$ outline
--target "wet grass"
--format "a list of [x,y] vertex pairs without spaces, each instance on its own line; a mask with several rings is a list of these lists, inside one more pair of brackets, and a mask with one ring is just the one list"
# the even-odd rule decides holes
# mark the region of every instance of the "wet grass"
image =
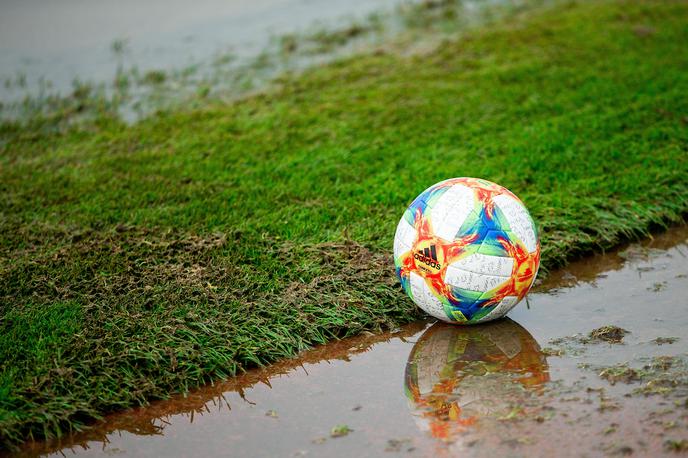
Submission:
[[601,340],[610,343],[622,343],[624,336],[630,332],[626,330],[617,326],[609,325],[592,330],[587,338],[590,340]]
[[520,14],[422,54],[403,56],[385,51],[341,61],[280,80],[280,87],[230,105],[207,99],[200,109],[162,112],[130,127],[108,114],[65,130],[40,117],[26,124],[6,122],[0,126],[0,443],[6,447],[26,439],[57,436],[79,428],[106,412],[146,402],[291,355],[306,347],[363,331],[394,327],[420,316],[395,282],[390,252],[394,228],[407,203],[428,185],[451,176],[480,176],[503,184],[522,197],[541,228],[544,269],[551,269],[576,256],[643,235],[653,226],[681,220],[688,210],[688,60],[684,51],[686,3],[608,1],[568,3],[533,14]]
[[688,440],[676,440],[670,439],[664,442],[665,450],[671,452],[684,452],[688,451]]

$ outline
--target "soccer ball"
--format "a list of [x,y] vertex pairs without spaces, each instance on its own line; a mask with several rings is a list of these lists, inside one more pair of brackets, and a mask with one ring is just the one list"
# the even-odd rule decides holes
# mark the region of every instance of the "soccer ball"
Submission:
[[397,227],[394,243],[394,257],[397,274],[405,291],[421,309],[440,320],[461,324],[472,324],[493,320],[504,316],[526,295],[536,278],[540,259],[540,245],[535,225],[523,203],[507,189],[489,181],[475,178],[453,178],[433,185],[418,196],[406,210]]

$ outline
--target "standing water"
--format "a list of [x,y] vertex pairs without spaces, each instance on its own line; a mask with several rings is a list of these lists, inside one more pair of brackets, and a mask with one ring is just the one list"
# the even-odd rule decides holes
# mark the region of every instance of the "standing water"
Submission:
[[688,448],[688,301],[688,228],[680,226],[643,243],[574,263],[553,275],[510,314],[509,318],[471,328],[419,321],[389,333],[344,339],[304,353],[298,358],[248,372],[240,376],[172,399],[109,416],[101,425],[57,443],[32,443],[23,448],[21,455],[80,456],[231,456],[235,457],[312,456],[529,456],[669,455]]
[[[119,53],[124,53],[128,64],[141,70],[182,68],[187,65],[210,60],[217,55],[230,52],[238,56],[255,55],[264,49],[272,37],[306,28],[316,22],[330,24],[347,16],[359,18],[378,10],[393,7],[399,0],[214,0],[182,1],[178,0],[116,1],[63,0],[48,2],[37,0],[5,0],[0,7],[0,76],[9,81],[26,78],[25,84],[36,86],[40,78],[46,79],[58,90],[71,90],[73,79],[103,81],[110,80],[116,73]],[[9,85],[16,89],[17,84],[0,86],[0,98],[12,95]]]
[[167,0],[105,2],[101,0],[61,0],[47,3],[36,0],[7,0],[0,7],[0,118],[31,119],[36,116],[65,121],[69,118],[88,119],[105,113],[116,114],[131,122],[161,109],[199,107],[208,99],[230,101],[262,89],[278,76],[341,57],[383,48],[408,52],[438,45],[442,36],[453,36],[470,27],[523,8],[521,0],[256,0],[249,2],[237,0],[201,0],[194,2]]

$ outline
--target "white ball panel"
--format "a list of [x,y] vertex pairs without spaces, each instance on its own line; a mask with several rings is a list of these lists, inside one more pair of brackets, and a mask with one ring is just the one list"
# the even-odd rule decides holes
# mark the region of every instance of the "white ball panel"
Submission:
[[467,290],[479,292],[486,292],[495,288],[506,281],[510,277],[481,274],[468,271],[456,266],[457,262],[448,266],[445,276],[445,283],[454,287],[461,288]]
[[450,346],[455,342],[451,339],[441,338],[429,340],[422,348],[422,357],[416,359],[417,381],[420,393],[425,394],[431,393],[436,383],[440,381],[440,369],[447,364],[447,357],[450,353]]
[[435,235],[449,241],[453,241],[455,236],[474,207],[475,202],[474,197],[474,193],[472,189],[463,185],[453,185],[439,197],[430,210],[430,219]]
[[485,327],[484,332],[488,337],[489,341],[495,344],[500,351],[510,359],[515,357],[522,352],[521,340],[518,335],[511,332],[506,332],[510,327],[507,323],[506,327],[503,322],[502,324],[497,324],[487,327]]
[[394,255],[396,259],[402,254],[410,250],[411,249],[416,238],[416,231],[414,227],[406,221],[405,217],[402,217],[397,227],[394,242]]
[[475,322],[477,323],[484,322],[499,318],[500,317],[505,315],[519,302],[518,297],[514,296],[505,296],[500,302],[492,311],[480,319]]
[[417,305],[427,313],[439,319],[448,320],[443,305],[432,293],[424,278],[414,272],[410,272],[410,281],[412,296]]
[[508,277],[512,274],[514,259],[509,257],[494,256],[475,253],[460,260],[450,265],[466,271],[481,274],[485,274],[497,276]]
[[502,194],[492,199],[495,205],[499,208],[506,218],[510,226],[511,231],[517,234],[530,253],[536,251],[537,247],[537,242],[535,232],[532,221],[525,207],[520,203],[508,195]]

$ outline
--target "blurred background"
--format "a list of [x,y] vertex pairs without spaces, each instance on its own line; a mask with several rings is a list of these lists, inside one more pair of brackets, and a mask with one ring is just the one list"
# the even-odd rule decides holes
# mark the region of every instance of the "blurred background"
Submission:
[[273,36],[295,32],[319,21],[335,26],[347,16],[351,19],[364,17],[372,12],[393,6],[399,0],[201,0],[193,2],[175,0],[121,1],[60,0],[52,2],[37,0],[3,0],[0,18],[0,70],[5,79],[24,75],[29,85],[37,85],[41,77],[51,82],[56,89],[69,90],[74,79],[105,80],[110,79],[117,69],[116,54],[125,54],[127,63],[144,71],[154,69],[171,69],[213,58],[219,54],[232,53],[243,56],[260,53]]
[[36,0],[4,0],[0,7],[0,116],[4,118],[30,118],[34,115],[69,112],[78,101],[80,113],[108,109],[131,121],[157,109],[192,103],[200,98],[231,99],[257,88],[281,73],[298,70],[356,52],[368,51],[380,46],[417,46],[465,27],[538,2],[499,0],[257,0],[204,0],[192,2],[154,0],[143,2],[128,0],[117,2],[74,0],[47,2]]

